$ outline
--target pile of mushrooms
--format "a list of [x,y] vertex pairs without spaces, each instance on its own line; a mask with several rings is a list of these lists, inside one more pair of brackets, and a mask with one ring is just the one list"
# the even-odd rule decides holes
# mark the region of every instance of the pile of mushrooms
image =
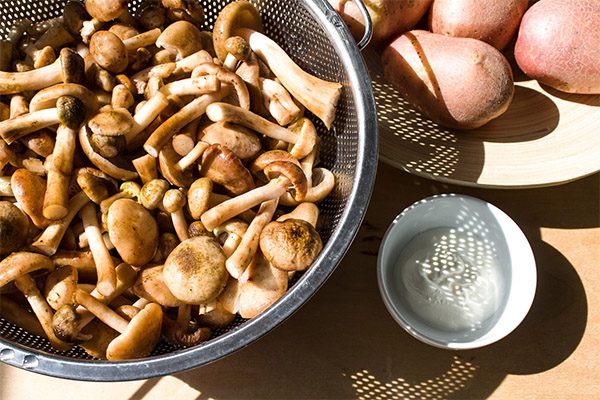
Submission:
[[335,188],[334,174],[319,165],[319,137],[306,109],[330,129],[342,84],[325,81],[302,70],[274,41],[264,35],[260,12],[248,1],[234,1],[222,9],[211,32],[203,30],[204,12],[195,0],[144,0],[132,14],[126,0],[68,1],[62,16],[42,23],[20,20],[12,27],[7,39],[0,41],[0,305],[0,316],[32,333],[46,337],[60,352],[77,345],[94,357],[118,360],[148,357],[161,338],[176,346],[193,346],[211,338],[211,329],[229,325],[236,317],[253,318],[277,301],[287,291],[291,276],[310,267],[324,247],[317,229],[319,222],[318,204]]

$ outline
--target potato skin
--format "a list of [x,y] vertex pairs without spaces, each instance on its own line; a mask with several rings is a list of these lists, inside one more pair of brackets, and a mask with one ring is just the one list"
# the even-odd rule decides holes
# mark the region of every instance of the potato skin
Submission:
[[[416,25],[429,9],[432,0],[363,0],[369,11],[373,24],[373,36],[371,42],[374,46],[383,46],[394,37],[411,29]],[[328,0],[331,5],[340,15],[349,28],[350,32],[357,41],[362,38],[364,30],[364,25],[362,16],[358,8],[352,0]]]
[[515,60],[524,73],[542,83],[564,92],[587,94],[600,94],[600,2],[596,0],[541,0],[528,9],[522,20],[515,46]]
[[490,45],[476,39],[451,37],[420,30],[413,30],[398,37],[387,46],[382,55],[382,63],[386,79],[399,91],[400,95],[426,116],[443,126],[458,129],[473,129],[481,126],[504,113],[510,104],[514,93],[513,75],[509,63],[500,52]]
[[528,6],[528,0],[433,0],[429,15],[429,25],[432,32],[458,37],[464,37],[478,39],[490,44],[499,50],[503,49],[516,34],[521,20]]

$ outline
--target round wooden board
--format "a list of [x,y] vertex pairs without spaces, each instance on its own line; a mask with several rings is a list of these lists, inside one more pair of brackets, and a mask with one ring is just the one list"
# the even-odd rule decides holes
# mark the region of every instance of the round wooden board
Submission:
[[563,93],[550,88],[542,87],[536,81],[516,79],[514,98],[508,110],[501,116],[478,129],[466,131],[448,130],[425,118],[411,107],[384,78],[379,56],[372,50],[363,53],[370,72],[378,111],[379,129],[379,157],[383,162],[417,175],[444,182],[468,186],[510,188],[542,187],[565,183],[600,171],[600,95],[580,95]]

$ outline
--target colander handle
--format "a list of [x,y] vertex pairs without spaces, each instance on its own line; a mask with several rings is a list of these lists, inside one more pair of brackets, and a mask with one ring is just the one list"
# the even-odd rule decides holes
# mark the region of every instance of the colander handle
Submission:
[[354,2],[358,8],[362,16],[364,23],[364,33],[362,39],[357,43],[358,49],[362,50],[367,46],[371,39],[373,34],[373,26],[371,18],[367,8],[362,0],[354,0]]

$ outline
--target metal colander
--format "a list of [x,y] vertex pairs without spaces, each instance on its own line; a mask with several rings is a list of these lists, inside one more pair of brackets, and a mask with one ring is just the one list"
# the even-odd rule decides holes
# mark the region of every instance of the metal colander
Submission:
[[[321,235],[324,242],[324,249],[311,268],[290,284],[288,292],[270,308],[252,320],[237,319],[227,327],[213,332],[210,340],[195,347],[180,350],[162,341],[149,357],[139,360],[116,362],[94,359],[77,346],[66,352],[59,352],[53,349],[47,340],[27,332],[0,318],[0,360],[8,364],[43,374],[72,379],[99,381],[118,381],[142,379],[172,374],[197,367],[219,359],[250,344],[282,322],[310,298],[331,274],[349,247],[359,228],[372,191],[377,161],[377,129],[375,105],[369,76],[358,48],[341,20],[325,0],[251,0],[262,15],[266,34],[278,42],[303,69],[324,79],[343,83],[343,89],[332,128],[328,131],[321,122],[312,117],[321,138],[321,163],[335,174],[337,181],[335,190],[320,206],[322,221]],[[65,0],[3,0],[0,9],[0,36],[5,38],[13,21],[23,18],[40,21],[61,15]],[[231,1],[201,0],[206,16],[206,29],[210,29],[222,7]],[[130,3],[133,12],[138,5],[139,0]]]

